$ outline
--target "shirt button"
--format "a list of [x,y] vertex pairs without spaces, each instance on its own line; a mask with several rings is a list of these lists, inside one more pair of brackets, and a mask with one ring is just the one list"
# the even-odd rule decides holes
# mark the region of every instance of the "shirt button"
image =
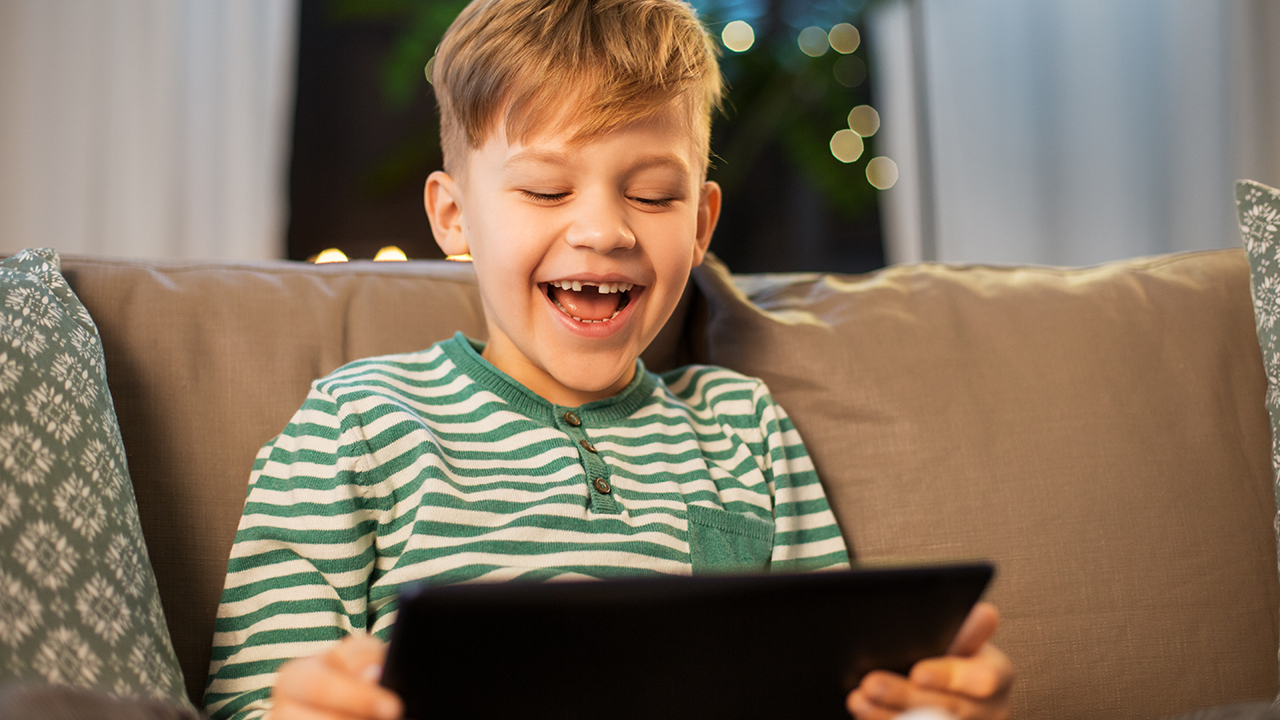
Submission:
[[581,425],[581,421],[579,417],[573,412],[569,411],[564,414],[564,419],[570,426],[577,427]]
[[593,453],[597,453],[597,450],[594,445],[589,442],[585,439],[580,440],[580,444],[583,448],[589,452]]
[[611,486],[609,482],[602,478],[596,478],[593,482],[595,489],[602,494],[609,494],[611,491]]

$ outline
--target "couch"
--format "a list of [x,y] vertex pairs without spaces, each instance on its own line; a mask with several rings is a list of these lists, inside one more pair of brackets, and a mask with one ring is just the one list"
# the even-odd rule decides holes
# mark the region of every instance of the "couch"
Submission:
[[[911,265],[855,276],[820,274],[734,275],[713,258],[696,270],[677,311],[643,360],[657,370],[695,361],[722,364],[764,378],[805,437],[855,559],[867,565],[989,557],[999,569],[988,596],[1004,613],[997,641],[1020,671],[1013,696],[1016,718],[1158,718],[1223,704],[1269,699],[1277,694],[1278,586],[1265,377],[1251,310],[1248,263],[1239,249],[1138,259],[1088,268]],[[459,330],[485,338],[474,275],[468,265],[441,261],[331,264],[140,261],[66,257],[62,272],[97,323],[142,525],[171,635],[192,700],[201,698],[216,607],[253,457],[261,444],[283,428],[313,380],[358,357],[422,348]]]

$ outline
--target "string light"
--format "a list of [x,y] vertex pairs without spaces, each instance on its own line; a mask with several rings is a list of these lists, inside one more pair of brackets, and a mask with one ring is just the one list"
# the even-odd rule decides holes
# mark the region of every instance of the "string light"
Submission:
[[839,23],[832,28],[828,35],[829,42],[833,50],[841,54],[847,55],[853,53],[860,44],[860,34],[856,27],[848,23]]
[[822,28],[815,26],[809,26],[802,30],[798,37],[798,44],[801,51],[811,57],[818,57],[824,54],[829,47],[828,34]]
[[740,19],[727,24],[722,31],[721,38],[724,45],[731,51],[740,53],[748,50],[753,46],[755,39],[754,31],[750,24]]
[[407,261],[407,256],[398,246],[384,246],[375,254],[374,261]]
[[839,58],[833,65],[833,73],[837,81],[842,85],[850,88],[857,87],[865,80],[867,73],[865,63],[859,57],[852,55],[847,55]]
[[861,105],[852,109],[848,116],[848,123],[851,129],[862,137],[870,137],[877,132],[881,124],[878,112],[872,107],[868,105]]
[[881,156],[871,159],[868,163],[866,170],[867,179],[870,184],[878,189],[884,190],[892,187],[896,182],[899,176],[897,164],[888,157]]
[[862,154],[864,150],[864,144],[862,138],[851,130],[846,128],[838,131],[833,135],[830,141],[830,149],[834,157],[844,163],[851,163],[857,160]]
[[340,262],[347,262],[348,258],[342,251],[336,248],[330,248],[322,251],[317,255],[314,261],[315,264],[320,264]]

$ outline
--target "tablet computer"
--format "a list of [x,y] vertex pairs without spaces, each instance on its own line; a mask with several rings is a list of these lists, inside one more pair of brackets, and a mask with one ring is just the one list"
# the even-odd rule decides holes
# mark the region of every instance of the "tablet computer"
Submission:
[[468,718],[661,720],[728,720],[792,718],[846,720],[845,698],[869,670],[883,669],[904,673],[918,660],[943,654],[994,574],[992,564],[977,563],[814,572],[533,583],[473,584],[415,588],[402,593],[381,682],[405,702],[405,716],[414,720]]

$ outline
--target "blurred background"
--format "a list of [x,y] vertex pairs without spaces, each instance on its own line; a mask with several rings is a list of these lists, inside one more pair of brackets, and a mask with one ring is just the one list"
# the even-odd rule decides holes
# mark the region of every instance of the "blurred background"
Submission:
[[[1241,176],[1280,186],[1280,3],[1274,0],[698,0],[694,3],[721,48],[730,103],[713,129],[714,178],[725,188],[725,212],[712,249],[738,272],[802,270],[861,272],[908,260],[1082,265],[1153,253],[1238,245],[1230,183]],[[0,0],[0,252],[49,245],[65,253],[145,257],[306,260],[332,247],[352,258],[368,258],[393,245],[410,258],[439,257],[421,207],[421,183],[440,162],[434,102],[423,68],[462,2],[441,0]]]

